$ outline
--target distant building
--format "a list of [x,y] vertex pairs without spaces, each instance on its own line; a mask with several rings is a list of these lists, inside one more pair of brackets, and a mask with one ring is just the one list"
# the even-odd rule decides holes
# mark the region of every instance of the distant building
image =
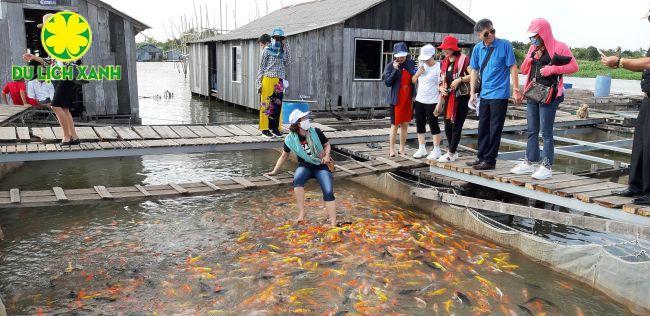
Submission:
[[138,62],[142,62],[163,61],[163,53],[162,49],[150,44],[146,44],[137,49],[136,53],[136,57]]
[[85,113],[74,113],[81,115],[96,117],[137,117],[139,112],[135,36],[149,27],[143,23],[117,10],[105,2],[97,0],[0,0],[0,84],[4,84],[11,79],[12,65],[25,65],[22,56],[27,50],[40,56],[45,56],[41,41],[41,29],[37,28],[45,14],[63,11],[75,11],[86,18],[93,32],[93,39],[90,51],[81,59],[84,65],[118,65],[122,67],[122,79],[118,81],[93,81],[78,88],[79,92],[75,100],[83,104]]
[[176,61],[183,60],[184,56],[183,56],[182,52],[181,52],[177,50],[168,50],[163,53],[163,59],[166,61]]
[[289,87],[285,95],[286,99],[299,99],[301,95],[306,95],[316,102],[312,110],[367,108],[387,107],[385,100],[387,89],[381,78],[385,65],[393,59],[392,52],[394,42],[404,41],[410,46],[412,56],[416,57],[417,48],[430,43],[439,44],[446,35],[454,35],[459,39],[461,46],[468,47],[476,43],[476,37],[473,33],[474,21],[446,0],[320,0],[287,7],[271,13],[229,33],[189,43],[190,88],[193,93],[205,96],[216,95],[222,100],[255,109],[259,108],[259,96],[255,87],[261,53],[256,40],[262,33],[271,33],[276,26],[283,28],[292,49],[293,63],[287,70]]

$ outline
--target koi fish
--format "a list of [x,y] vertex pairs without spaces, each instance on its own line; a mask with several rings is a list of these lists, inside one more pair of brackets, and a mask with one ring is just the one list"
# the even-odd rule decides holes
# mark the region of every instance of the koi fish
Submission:
[[418,306],[421,308],[426,308],[427,304],[423,299],[416,297],[414,297],[414,301],[415,299],[418,303]]
[[447,300],[449,301],[444,302],[444,306],[445,310],[449,315],[451,308],[451,307],[453,303],[453,301],[451,300]]
[[441,295],[445,293],[446,293],[447,289],[446,288],[442,288],[440,289],[434,290],[427,293],[426,295],[429,296],[436,296]]
[[467,306],[472,306],[472,304],[469,298],[464,294],[458,291],[456,291],[455,294],[455,298],[461,303],[466,305]]

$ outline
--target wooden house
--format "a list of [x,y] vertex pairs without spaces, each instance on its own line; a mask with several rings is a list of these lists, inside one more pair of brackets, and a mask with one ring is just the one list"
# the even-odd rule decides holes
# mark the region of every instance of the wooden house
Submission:
[[83,85],[77,98],[85,106],[85,115],[95,117],[137,117],[139,108],[138,99],[135,35],[150,27],[98,0],[0,0],[0,85],[10,80],[12,65],[25,66],[22,56],[27,51],[44,56],[44,52],[40,39],[40,29],[36,26],[41,23],[43,15],[63,11],[71,11],[79,13],[87,19],[93,32],[93,40],[90,50],[82,59],[83,64],[97,66],[120,65],[122,78],[118,81],[96,81]]
[[136,51],[136,58],[137,62],[159,62],[163,60],[163,51],[162,49],[150,44],[146,44],[139,47]]
[[415,57],[417,48],[429,43],[439,44],[446,35],[455,35],[465,47],[474,44],[476,40],[473,30],[474,21],[446,0],[320,0],[282,8],[229,33],[189,43],[189,56],[191,89],[194,94],[206,96],[215,96],[223,101],[255,109],[259,108],[259,98],[255,84],[258,73],[261,49],[255,40],[263,33],[271,33],[276,26],[283,28],[292,51],[293,61],[287,72],[289,87],[284,98],[295,99],[306,97],[316,102],[311,110],[325,110],[386,107],[385,98],[388,91],[381,79],[384,67],[392,58],[393,43],[406,41]]

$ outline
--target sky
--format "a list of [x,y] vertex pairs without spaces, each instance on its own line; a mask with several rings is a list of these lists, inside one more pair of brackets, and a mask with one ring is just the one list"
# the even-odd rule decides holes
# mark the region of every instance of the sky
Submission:
[[[650,44],[650,22],[640,19],[650,7],[650,0],[623,0],[619,1],[601,0],[449,0],[476,21],[486,17],[492,20],[497,31],[497,36],[505,39],[527,42],[526,31],[531,20],[540,17],[546,18],[551,23],[556,38],[572,47],[586,47],[592,45],[604,49],[612,49],[620,46],[624,49],[636,50],[640,48],[646,49]],[[242,26],[264,13],[273,11],[285,6],[310,1],[308,0],[193,0],[103,0],[119,10],[149,25],[152,29],[145,31],[143,35],[160,40],[168,39],[172,33],[172,22],[178,25],[184,15],[189,21],[202,12],[204,28],[210,20],[210,26],[218,28],[225,23],[227,11],[227,30]],[[219,10],[221,2],[223,21],[219,22]],[[144,36],[140,35],[137,40],[143,40]]]

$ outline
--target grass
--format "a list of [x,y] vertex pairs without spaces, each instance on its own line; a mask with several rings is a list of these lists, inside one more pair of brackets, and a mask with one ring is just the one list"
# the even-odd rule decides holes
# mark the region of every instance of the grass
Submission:
[[575,77],[594,78],[600,75],[610,75],[614,79],[637,80],[641,80],[641,73],[632,72],[627,70],[621,69],[611,69],[604,66],[598,61],[578,60],[580,70],[575,74],[569,75]]

